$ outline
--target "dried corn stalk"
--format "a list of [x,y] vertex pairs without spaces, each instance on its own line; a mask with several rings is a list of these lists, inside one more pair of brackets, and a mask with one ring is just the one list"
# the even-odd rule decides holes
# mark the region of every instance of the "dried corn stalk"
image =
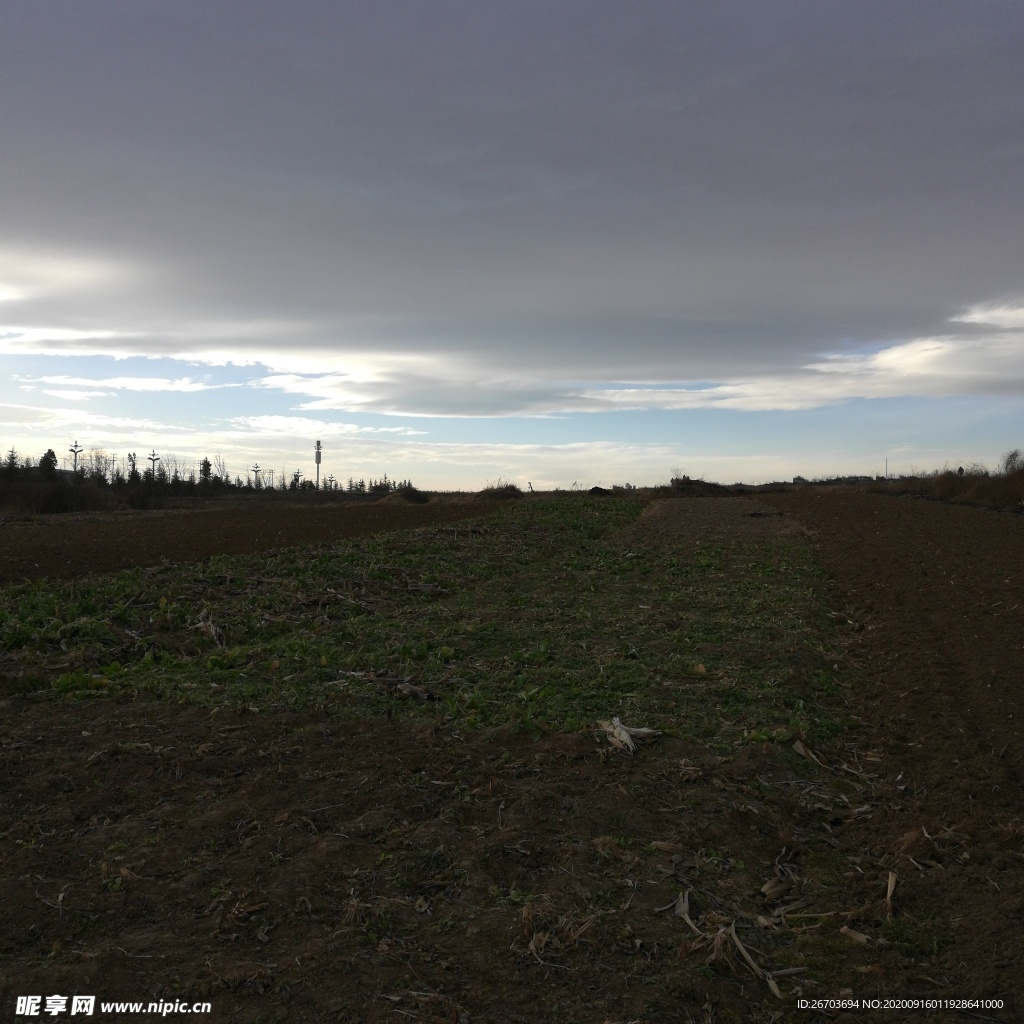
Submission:
[[604,731],[612,745],[631,754],[635,752],[636,746],[635,739],[646,739],[661,735],[659,730],[641,727],[637,728],[625,726],[617,716],[610,721],[600,720],[597,724],[598,728]]

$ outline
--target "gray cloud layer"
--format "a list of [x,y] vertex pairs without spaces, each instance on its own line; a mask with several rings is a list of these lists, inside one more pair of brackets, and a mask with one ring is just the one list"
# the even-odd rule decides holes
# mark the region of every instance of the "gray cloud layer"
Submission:
[[252,353],[287,372],[289,352],[418,353],[443,357],[431,374],[409,373],[394,389],[411,407],[461,364],[488,379],[614,381],[728,381],[786,372],[832,353],[950,333],[949,319],[984,301],[1024,306],[1020,243],[1024,141],[1024,8],[1016,2],[911,2],[591,3],[284,4],[101,2],[55,5],[13,0],[0,13],[0,111],[4,171],[0,179],[0,287],[10,291],[0,311],[12,325],[114,333],[101,350]]

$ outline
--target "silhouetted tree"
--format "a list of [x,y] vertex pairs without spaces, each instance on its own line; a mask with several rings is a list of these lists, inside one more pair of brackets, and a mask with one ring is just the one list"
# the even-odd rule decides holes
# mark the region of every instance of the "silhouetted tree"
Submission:
[[47,480],[53,480],[56,476],[58,465],[58,460],[56,455],[51,447],[44,453],[39,462],[39,470],[42,477]]
[[14,480],[18,471],[18,454],[13,446],[6,454],[3,465],[3,469],[5,478],[10,481]]

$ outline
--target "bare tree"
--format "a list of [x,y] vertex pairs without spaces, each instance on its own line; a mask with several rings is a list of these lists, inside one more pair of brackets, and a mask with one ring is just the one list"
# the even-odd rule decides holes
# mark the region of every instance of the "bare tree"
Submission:
[[178,459],[174,452],[163,456],[162,468],[164,469],[165,478],[173,484],[179,483],[181,476],[180,471],[181,467]]
[[83,466],[86,476],[91,480],[97,483],[107,483],[107,469],[109,462],[108,454],[102,449],[94,448],[89,450],[86,457],[83,461]]

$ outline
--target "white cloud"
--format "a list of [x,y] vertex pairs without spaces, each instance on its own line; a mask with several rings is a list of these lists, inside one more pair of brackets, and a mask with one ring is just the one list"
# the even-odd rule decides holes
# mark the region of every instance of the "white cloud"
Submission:
[[[163,378],[129,377],[87,378],[56,375],[49,375],[22,379],[44,384],[88,387],[92,386],[139,392],[196,392],[228,387],[240,387],[240,383],[209,384],[186,377],[177,379]],[[48,390],[46,394],[54,394]]]
[[196,435],[195,431],[186,426],[141,418],[111,416],[77,407],[72,408],[28,406],[0,402],[0,427],[8,431],[24,431],[40,437],[55,434],[76,434],[83,437],[91,433],[96,438],[112,435],[136,439],[148,435],[158,439]]
[[1024,392],[1024,336],[997,335],[974,338],[920,338],[865,354],[833,354],[787,373],[766,375],[749,381],[720,383],[700,387],[591,389],[579,393],[579,403],[566,402],[566,406],[577,411],[600,411],[610,409],[691,409],[710,408],[752,411],[811,409],[848,400],[911,397],[943,397],[967,394],[995,395]]
[[[1024,393],[1024,334],[1012,332],[917,337],[864,352],[833,352],[787,370],[709,382],[636,381],[619,385],[598,381],[559,381],[517,368],[501,379],[481,360],[463,357],[451,365],[442,359],[401,361],[388,356],[375,363],[373,355],[361,355],[358,372],[284,372],[265,376],[253,385],[307,398],[297,407],[302,410],[354,409],[388,415],[470,417],[544,416],[634,410],[723,409],[754,411],[811,409],[852,399]],[[288,355],[281,353],[276,360],[287,364]]]
[[[102,327],[87,329],[51,325],[0,323],[0,354],[19,356],[100,356],[121,360],[131,358],[171,359],[212,366],[234,366],[273,365],[276,351],[287,350],[287,340],[290,323],[271,322],[225,321],[172,331],[164,329],[134,325],[132,330],[118,330]],[[332,360],[319,356],[320,366]],[[308,365],[316,365],[315,359],[309,358]]]
[[[565,380],[544,372],[544,366],[517,366],[514,351],[498,356],[493,350],[471,353],[322,352],[310,347],[247,347],[244,353],[217,348],[197,349],[177,358],[210,364],[260,365],[271,371],[248,386],[295,396],[297,412],[353,411],[400,416],[464,418],[537,417],[621,411],[716,409],[754,411],[810,409],[860,398],[933,397],[960,395],[1003,395],[1024,393],[1024,332],[1013,328],[1021,314],[1020,307],[978,305],[953,320],[976,329],[900,341],[865,351],[834,351],[786,369],[758,373],[738,373],[702,382],[648,379],[615,382],[599,379]],[[184,393],[242,386],[242,382],[209,384],[191,377],[78,376],[55,374],[17,378],[24,384],[51,385],[44,393],[74,403],[105,396],[104,389],[118,391]],[[0,335],[0,350],[29,354],[54,344],[65,352],[100,349],[112,355],[123,342],[142,351],[129,332],[26,328]],[[315,417],[287,417],[278,426],[259,427],[268,417],[251,417],[251,429],[288,429],[300,434],[314,429],[332,437],[350,429]],[[589,372],[603,369],[597,360]],[[995,329],[977,332],[983,324]]]
[[[305,396],[313,400],[300,404],[302,410],[353,409],[374,402],[374,396],[366,386],[368,382],[365,377],[361,385],[346,374],[328,373],[320,375],[292,373],[280,373],[269,375],[253,383],[254,387],[281,391],[288,394]],[[378,376],[374,383],[382,382]]]
[[427,432],[403,427],[376,427],[326,421],[303,417],[272,415],[236,416],[230,421],[234,429],[256,436],[281,436],[302,438],[317,437],[351,437],[363,434],[390,434],[406,436],[420,436]]
[[34,405],[24,405],[9,403],[0,403],[0,427],[9,432],[17,431],[36,432],[47,429],[52,419],[51,410],[40,408]]
[[993,395],[1024,391],[1024,333],[999,333],[995,334],[921,338],[888,347],[873,353],[837,355],[809,365],[808,370],[836,376],[851,397],[898,397],[906,395],[941,396],[987,393]]
[[82,391],[47,389],[43,389],[42,393],[62,401],[87,401],[96,398],[103,398],[110,397],[110,393],[101,391]]
[[59,327],[0,325],[0,353],[11,355],[59,355],[76,354],[80,355],[115,354],[116,348],[110,341],[130,336],[118,332],[107,330],[87,330]]
[[956,322],[979,324],[1010,329],[1019,329],[1024,328],[1024,305],[1018,304],[1013,305],[979,304],[970,307],[967,312],[952,318]]
[[43,297],[50,297],[96,289],[119,283],[123,284],[139,280],[141,276],[138,263],[132,264],[92,254],[75,254],[64,251],[42,251],[36,248],[6,246],[0,249],[0,299],[7,301],[21,301]]

